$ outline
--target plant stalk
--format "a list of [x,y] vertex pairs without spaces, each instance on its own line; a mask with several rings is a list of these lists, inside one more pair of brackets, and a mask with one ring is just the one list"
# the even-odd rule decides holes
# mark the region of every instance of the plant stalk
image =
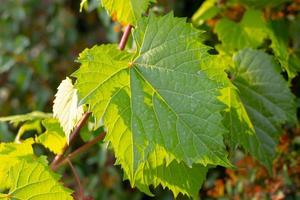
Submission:
[[90,112],[86,112],[82,117],[73,131],[70,136],[69,143],[64,146],[62,150],[62,153],[57,155],[56,156],[52,162],[50,166],[52,170],[54,170],[56,169],[56,165],[62,160],[65,153],[70,145],[74,140],[78,134],[79,134],[81,129],[84,125],[88,119],[91,113]]
[[124,50],[129,37],[131,33],[132,25],[128,24],[130,25],[127,25],[123,34],[121,40],[119,44],[119,48],[120,50]]
[[74,151],[68,154],[65,158],[61,159],[61,161],[56,164],[53,169],[54,170],[58,169],[59,167],[67,163],[69,159],[70,160],[71,160],[80,154],[86,151],[92,147],[94,145],[105,138],[106,132],[102,132],[96,137],[90,141],[86,143],[85,144]]

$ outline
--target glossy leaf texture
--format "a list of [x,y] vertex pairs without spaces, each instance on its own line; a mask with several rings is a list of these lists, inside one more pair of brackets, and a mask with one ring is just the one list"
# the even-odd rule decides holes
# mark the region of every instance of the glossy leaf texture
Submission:
[[137,21],[137,20],[141,18],[143,13],[146,12],[146,11],[148,7],[151,2],[156,2],[156,0],[102,0],[101,2],[102,4],[112,17],[116,19],[120,22],[124,24],[128,24],[135,25]]
[[[230,166],[223,141],[223,135],[226,131],[222,124],[221,112],[224,108],[223,104],[218,101],[218,84],[207,77],[200,67],[200,62],[208,56],[207,52],[209,48],[202,44],[200,38],[201,32],[195,29],[183,19],[173,17],[173,13],[162,17],[152,16],[139,20],[134,31],[134,38],[137,45],[137,52],[133,54],[118,50],[116,45],[108,45],[96,46],[83,52],[79,58],[81,65],[80,69],[73,74],[77,79],[75,86],[78,90],[81,103],[88,104],[96,119],[104,118],[104,123],[107,129],[107,140],[111,143],[117,158],[117,163],[121,165],[125,172],[126,177],[130,179],[131,183],[149,194],[148,185],[155,185],[161,184],[171,189],[175,195],[180,192],[193,196],[197,194],[199,187],[192,186],[193,179],[197,174],[198,186],[202,183],[206,170],[207,165],[217,165]],[[167,173],[161,171],[169,171],[179,174],[183,174],[187,177],[186,184],[180,184]],[[199,168],[199,170],[190,170],[194,168]]]
[[21,144],[11,143],[0,143],[0,162],[6,164],[0,166],[0,183],[3,183],[0,188],[8,190],[9,192],[0,194],[0,199],[33,199],[40,200],[44,199],[63,200],[72,199],[70,190],[63,187],[59,181],[59,176],[50,171],[47,161],[45,157],[36,157],[33,153],[32,145],[34,140],[28,140]]

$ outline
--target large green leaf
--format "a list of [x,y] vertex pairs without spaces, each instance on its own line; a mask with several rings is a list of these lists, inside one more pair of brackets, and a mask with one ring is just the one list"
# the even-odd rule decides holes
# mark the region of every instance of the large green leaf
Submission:
[[[107,128],[107,139],[112,145],[115,151],[118,163],[122,165],[127,177],[131,180],[132,184],[144,185],[148,186],[149,182],[139,178],[140,171],[146,170],[150,172],[152,177],[159,179],[156,170],[150,170],[158,167],[158,163],[151,161],[151,156],[157,152],[157,148],[162,149],[166,155],[159,154],[165,170],[172,166],[170,163],[184,162],[183,166],[193,167],[193,164],[230,166],[223,141],[223,135],[225,131],[222,125],[220,113],[224,107],[217,99],[218,93],[218,84],[210,80],[200,68],[200,60],[208,56],[207,52],[208,48],[199,41],[200,32],[193,28],[190,24],[186,24],[184,19],[174,18],[171,13],[163,17],[150,16],[139,21],[134,33],[134,37],[138,47],[135,56],[127,52],[122,52],[118,50],[116,45],[107,45],[97,46],[84,51],[80,56],[81,68],[73,74],[77,79],[75,86],[83,103],[89,104],[91,110],[98,121],[104,115],[104,123]],[[150,162],[153,167],[149,169],[144,167]],[[181,169],[176,164],[173,169]],[[169,182],[165,186],[169,187],[173,183]]]
[[224,47],[228,51],[234,51],[249,47],[255,48],[262,44],[263,40],[267,38],[269,31],[263,19],[262,13],[260,11],[248,9],[245,13],[241,21],[242,22],[237,23],[225,18],[220,20],[217,24],[215,30],[217,34],[219,39]]
[[[295,104],[291,93],[288,88],[286,83],[281,76],[278,66],[273,58],[262,52],[251,50],[245,50],[239,52],[235,57],[234,62],[230,55],[216,55],[209,58],[204,64],[205,70],[210,77],[219,82],[221,93],[219,99],[227,106],[222,113],[224,125],[230,131],[225,136],[226,142],[233,151],[237,146],[241,146],[262,163],[270,170],[272,167],[272,163],[274,156],[274,152],[278,137],[270,138],[266,140],[259,136],[261,129],[261,125],[265,128],[269,126],[277,127],[272,130],[263,133],[272,135],[280,133],[280,125],[286,122],[295,122]],[[235,82],[247,74],[247,79],[243,79],[243,83],[247,85],[246,89]],[[282,116],[282,120],[276,119],[270,120],[277,116],[276,110],[281,109],[279,116]],[[254,115],[250,108],[255,108],[260,107]],[[267,122],[266,125],[259,123],[262,119]],[[225,75],[224,71],[228,72],[229,80]],[[283,91],[284,99],[278,91]],[[259,93],[253,94],[252,90]],[[274,102],[267,102],[268,99]],[[274,78],[269,79],[270,75]],[[273,113],[269,114],[267,113],[273,111]],[[249,105],[248,101],[252,102]]]
[[58,118],[61,125],[66,135],[67,141],[69,141],[69,136],[74,127],[81,118],[83,114],[83,106],[78,106],[78,100],[77,91],[74,87],[71,80],[67,77],[66,79],[62,81],[58,88],[54,102],[53,109],[53,113],[54,117]]
[[105,8],[110,14],[111,15],[116,17],[118,21],[127,24],[135,25],[138,19],[142,17],[142,13],[146,11],[148,7],[151,2],[156,2],[156,0],[101,0],[102,4]]
[[219,99],[227,106],[222,113],[224,126],[228,129],[228,133],[225,136],[225,140],[231,151],[235,151],[236,147],[241,146],[248,152],[255,157],[269,168],[270,170],[272,158],[266,157],[268,156],[262,147],[258,138],[255,131],[254,126],[249,116],[243,103],[240,98],[240,94],[237,88],[230,81],[232,74],[226,74],[225,71],[228,72],[233,63],[232,57],[228,55],[223,55],[221,54],[212,56],[206,60],[205,60],[201,67],[204,69],[211,79],[215,80],[219,83],[220,87],[220,94]]
[[[137,143],[129,126],[131,113],[130,106],[130,98],[128,95],[128,89],[126,90],[121,90],[120,92],[113,96],[107,109],[104,120],[108,130],[109,130],[106,140],[110,141],[116,154],[117,164],[120,164],[125,172],[125,177],[130,179],[132,186],[137,186],[142,191],[150,195],[152,195],[148,188],[149,184],[156,186],[160,183],[163,187],[167,187],[172,191],[175,197],[180,192],[194,197],[197,196],[200,187],[205,178],[206,174],[208,168],[197,164],[190,167],[183,163],[178,163],[174,160],[173,155],[168,154],[163,147],[156,146],[153,151],[149,154],[148,158],[141,162],[138,161],[138,154],[132,151],[139,148],[143,148],[142,144],[134,148],[133,144]],[[132,172],[132,166],[134,162],[139,163],[135,172]],[[134,175],[134,178],[129,177]]]
[[[234,58],[234,66],[231,72],[232,74],[232,83],[238,88],[240,98],[249,116],[251,123],[243,119],[244,123],[242,124],[249,126],[248,130],[251,131],[251,124],[253,124],[258,140],[254,137],[250,140],[247,138],[240,140],[246,149],[263,163],[270,169],[272,161],[275,155],[274,151],[281,131],[281,125],[287,122],[294,123],[296,122],[296,108],[295,99],[288,87],[287,83],[280,74],[280,67],[272,57],[261,51],[247,49],[239,52]],[[247,116],[244,111],[240,110],[238,113]],[[239,127],[234,133],[239,134]],[[238,103],[236,99],[234,104]],[[235,114],[233,111],[231,115]],[[235,111],[239,111],[236,108]],[[235,125],[231,127],[237,127]],[[232,107],[237,107],[237,105]]]

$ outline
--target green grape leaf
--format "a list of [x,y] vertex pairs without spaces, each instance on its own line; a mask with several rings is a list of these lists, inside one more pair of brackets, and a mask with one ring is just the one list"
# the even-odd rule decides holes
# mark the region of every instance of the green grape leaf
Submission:
[[286,30],[290,27],[288,27],[288,22],[283,20],[274,20],[276,21],[271,21],[269,22],[270,34],[270,38],[272,41],[271,47],[273,50],[276,57],[280,63],[282,67],[287,73],[290,80],[295,77],[300,70],[300,68],[298,64],[294,65],[291,60],[295,57],[294,50],[289,48],[289,36],[287,31],[283,31],[281,30]]
[[194,199],[198,198],[199,189],[200,189],[205,179],[208,168],[198,164],[196,164],[191,167],[189,167],[183,163],[178,163],[175,161],[173,161],[166,166],[165,160],[163,159],[167,154],[163,148],[158,148],[149,156],[148,161],[142,164],[143,168],[138,171],[135,182],[137,187],[142,191],[149,195],[153,196],[152,195],[148,188],[148,185],[152,185],[156,187],[161,184],[163,188],[168,188],[173,192],[175,199],[179,193],[189,196],[193,197]]
[[21,159],[28,159],[32,157],[33,155],[32,144],[35,142],[31,139],[29,139],[20,144],[14,143],[0,143],[0,163],[6,163],[0,165],[0,189],[4,190],[10,187],[11,183],[8,179],[8,171],[10,167],[15,165]]
[[[208,167],[205,167],[198,164],[190,167],[183,163],[178,163],[174,160],[173,156],[167,153],[162,147],[156,146],[153,151],[149,153],[147,160],[146,159],[137,166],[134,178],[130,178],[131,174],[132,162],[135,162],[133,157],[132,146],[134,139],[128,125],[130,118],[125,116],[130,116],[130,112],[128,104],[130,103],[130,98],[125,90],[115,95],[111,100],[104,118],[105,123],[110,131],[106,139],[107,141],[111,141],[111,144],[115,150],[117,160],[116,164],[120,164],[125,172],[125,178],[130,180],[133,187],[136,186],[142,191],[149,195],[152,195],[148,188],[149,184],[155,187],[160,184],[164,187],[168,187],[173,193],[175,197],[179,192],[193,197],[197,196],[199,190],[205,177]],[[180,181],[184,179],[184,182]]]
[[33,162],[26,160],[22,160],[17,164],[11,167],[9,171],[9,179],[12,184],[6,196],[9,199],[33,199],[40,200],[44,199],[55,200],[62,200],[73,199],[71,195],[72,192],[68,189],[63,187],[59,182],[59,176],[51,172],[48,166],[45,166],[43,158],[39,158]]
[[224,123],[225,127],[229,129],[229,135],[225,136],[227,142],[231,149],[231,150],[235,150],[237,146],[241,146],[248,152],[263,164],[264,164],[270,172],[272,168],[272,163],[274,156],[274,146],[271,152],[265,150],[263,146],[265,143],[265,141],[259,139],[255,129],[254,121],[251,120],[245,107],[239,95],[239,92],[237,88],[231,84],[227,87],[221,90],[222,94],[219,99],[228,106],[223,113]]
[[42,144],[53,152],[53,153],[58,154],[62,153],[62,150],[66,143],[66,138],[64,132],[60,126],[58,120],[51,118],[50,119],[46,119],[42,121],[43,126],[45,127],[46,131],[40,135],[36,138],[36,142]]
[[62,81],[58,88],[58,90],[55,96],[55,98],[53,108],[53,113],[54,117],[58,118],[61,125],[66,135],[67,141],[69,141],[69,137],[71,132],[75,126],[81,118],[84,112],[83,107],[84,106],[78,106],[78,100],[77,91],[74,87],[71,80],[67,77],[66,79]]
[[192,22],[195,26],[199,26],[203,24],[205,20],[211,19],[212,18],[216,16],[220,11],[221,10],[219,6],[218,8],[217,1],[218,0],[205,0],[201,6],[199,8],[194,14],[192,17]]
[[6,165],[0,165],[0,189],[8,190],[8,194],[1,194],[0,199],[34,199],[38,200],[47,199],[72,199],[70,190],[65,188],[58,182],[59,176],[55,174],[50,171],[46,157],[41,157],[37,158],[33,152],[32,145],[34,141],[31,139],[29,139],[20,144],[16,143],[0,143],[0,162]]
[[265,23],[261,12],[256,10],[249,9],[245,13],[241,21],[242,22],[237,23],[225,18],[220,20],[216,25],[215,30],[217,34],[219,39],[226,50],[234,51],[242,49],[247,47],[256,48],[263,43],[263,42],[268,36],[269,31]]
[[290,58],[293,56],[288,48],[288,36],[285,32],[281,31],[289,28],[286,26],[286,22],[278,20],[276,21],[271,21],[268,25],[263,19],[261,11],[249,9],[244,15],[240,23],[233,22],[227,19],[221,19],[217,24],[215,30],[219,38],[222,43],[222,47],[218,46],[217,47],[219,51],[232,52],[251,47],[252,48],[256,48],[262,45],[263,41],[267,38],[271,40],[271,47],[273,50],[276,57],[280,63],[283,69],[287,72],[290,79],[292,79],[296,75],[299,70],[291,61]]
[[236,145],[244,142],[242,141],[247,141],[246,137],[250,135],[255,135],[255,131],[251,121],[239,97],[238,89],[233,85],[225,72],[229,70],[233,62],[231,56],[219,54],[212,56],[204,62],[202,67],[210,77],[212,79],[219,82],[220,88],[220,93],[219,100],[224,103],[227,107],[222,112],[224,126],[230,131],[225,135],[227,143],[231,149],[235,149]]
[[22,122],[28,121],[39,120],[47,118],[51,118],[52,116],[52,114],[50,113],[44,113],[39,111],[35,111],[30,113],[25,114],[17,115],[2,117],[0,118],[0,122],[9,122],[13,124],[17,125]]
[[[280,67],[272,57],[261,51],[247,49],[239,52],[234,58],[234,66],[231,71],[232,75],[232,82],[238,89],[240,98],[245,108],[257,134],[258,141],[253,137],[251,141],[244,140],[244,147],[270,169],[275,153],[275,149],[280,133],[281,127],[285,122],[296,123],[296,107],[295,98],[290,91],[287,83],[280,74]],[[252,130],[250,122],[244,119],[246,125],[249,126],[249,130]],[[238,111],[244,116],[245,116],[245,111]],[[260,145],[260,149],[256,147]],[[237,128],[236,131],[240,131]]]
[[138,19],[142,17],[142,14],[146,11],[148,7],[151,2],[153,3],[157,1],[155,0],[101,0],[102,4],[109,13],[112,16],[116,17],[118,21],[122,22],[120,23],[135,25]]
[[[218,85],[207,77],[200,67],[201,60],[208,56],[207,49],[198,39],[201,32],[195,29],[183,19],[174,18],[171,13],[163,17],[156,17],[152,15],[148,18],[144,18],[138,22],[134,34],[138,49],[135,56],[125,51],[119,51],[116,45],[107,45],[97,46],[84,51],[80,56],[81,68],[73,74],[77,79],[75,86],[83,103],[89,104],[90,109],[97,120],[104,116],[104,123],[107,129],[107,140],[111,143],[117,158],[117,163],[121,165],[133,185],[138,182],[138,175],[149,159],[158,146],[164,149],[168,156],[164,162],[166,168],[173,162],[183,162],[185,166],[192,167],[194,163],[206,166],[209,164],[216,165],[231,166],[223,142],[223,134],[226,132],[222,124],[221,112],[225,107],[217,100],[218,94]],[[140,180],[144,185],[148,185],[146,181]],[[152,161],[153,166],[159,167]]]
[[[278,67],[275,62],[271,57],[259,51],[249,50],[243,50],[235,58],[239,57],[239,62],[232,60],[231,56],[222,54],[213,56],[204,63],[205,69],[208,75],[213,79],[219,82],[220,86],[221,94],[219,98],[227,106],[222,113],[224,126],[230,131],[225,136],[225,140],[231,150],[235,150],[236,146],[241,146],[270,170],[271,170],[274,156],[274,145],[268,145],[277,143],[277,137],[266,140],[259,136],[262,124],[258,122],[262,119],[255,115],[262,116],[268,119],[271,116],[276,115],[276,113],[269,114],[264,110],[272,110],[271,106],[265,107],[265,102],[261,102],[262,96],[268,95],[273,92],[274,97],[270,98],[278,108],[283,105],[286,111],[280,115],[291,116],[284,119],[286,120],[280,120],[268,121],[267,125],[272,124],[275,128],[270,134],[275,134],[280,131],[280,125],[288,121],[295,122],[295,105],[293,101],[293,97],[290,92],[285,82],[278,71]],[[240,87],[233,82],[243,74],[251,76],[245,82],[249,88],[260,93],[258,95],[248,92],[252,91]],[[248,111],[251,107],[247,109],[248,104],[243,101],[243,97],[254,103],[250,105],[256,108],[255,104],[260,105],[260,110],[256,113]],[[283,98],[277,96],[278,91],[283,91],[287,96]],[[270,74],[276,78],[269,80],[265,74]],[[273,84],[280,89],[266,89]],[[228,72],[229,80],[225,75],[224,71]],[[242,73],[238,72],[243,67]],[[289,103],[292,107],[288,107]],[[256,70],[259,67],[260,71]],[[280,84],[278,86],[274,83]],[[265,151],[267,147],[269,150]]]

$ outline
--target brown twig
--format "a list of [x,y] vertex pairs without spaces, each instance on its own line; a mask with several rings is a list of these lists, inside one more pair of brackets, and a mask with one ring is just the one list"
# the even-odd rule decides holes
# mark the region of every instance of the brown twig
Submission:
[[119,48],[120,50],[124,50],[130,34],[131,33],[132,25],[127,25],[123,34],[121,40],[119,44]]
[[50,166],[52,170],[55,170],[56,168],[55,166],[62,160],[65,153],[69,146],[73,141],[75,138],[79,133],[82,127],[83,127],[91,113],[90,112],[86,112],[82,117],[73,131],[70,136],[69,143],[64,146],[62,150],[62,153],[57,155],[52,162]]
[[76,171],[76,170],[73,165],[69,158],[67,156],[66,161],[69,165],[74,176],[78,186],[78,196],[80,200],[84,199],[84,193],[83,188],[81,183],[80,178]]
[[54,170],[58,169],[61,166],[67,163],[69,161],[67,160],[72,160],[73,158],[86,151],[92,146],[96,144],[98,142],[104,139],[106,132],[102,132],[96,137],[90,141],[86,143],[82,146],[77,149],[69,154],[68,156],[62,159],[61,160],[60,162],[56,164]]

